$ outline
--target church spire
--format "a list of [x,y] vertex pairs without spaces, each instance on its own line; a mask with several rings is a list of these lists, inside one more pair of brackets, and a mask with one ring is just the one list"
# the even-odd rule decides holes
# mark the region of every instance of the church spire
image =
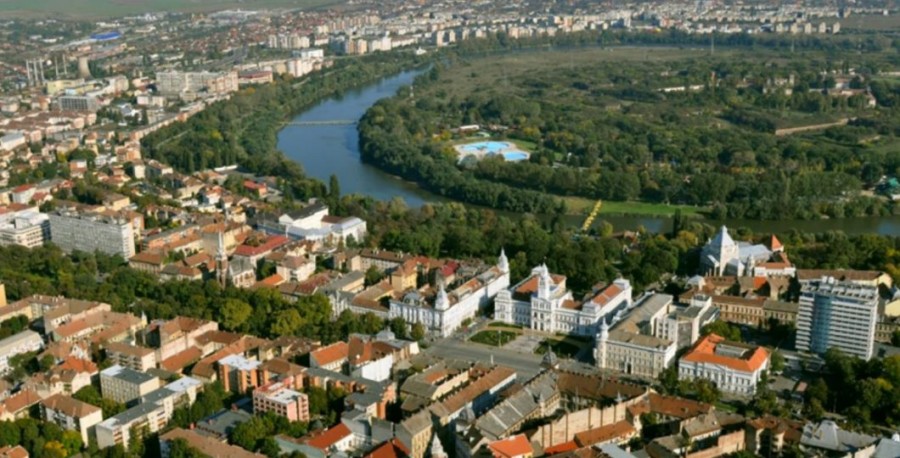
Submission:
[[227,282],[228,258],[225,246],[224,237],[224,233],[227,223],[223,223],[223,228],[218,232],[217,237],[216,268],[217,281],[222,288],[226,288]]
[[498,259],[498,267],[502,273],[509,273],[509,264],[508,259],[503,248],[501,248],[501,252]]
[[435,310],[446,310],[450,307],[450,303],[442,280],[439,285],[439,289],[435,299]]
[[550,296],[551,287],[553,282],[546,264],[542,264],[539,275],[538,282],[538,297],[542,299],[548,299]]

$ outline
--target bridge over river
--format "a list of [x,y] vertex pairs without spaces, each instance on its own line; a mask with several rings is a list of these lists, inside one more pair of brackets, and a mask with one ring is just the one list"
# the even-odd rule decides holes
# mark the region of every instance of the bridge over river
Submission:
[[336,119],[334,120],[320,120],[298,121],[291,121],[284,124],[286,126],[298,126],[302,127],[307,126],[326,126],[333,125],[337,126],[348,125],[354,125],[358,122],[355,120]]

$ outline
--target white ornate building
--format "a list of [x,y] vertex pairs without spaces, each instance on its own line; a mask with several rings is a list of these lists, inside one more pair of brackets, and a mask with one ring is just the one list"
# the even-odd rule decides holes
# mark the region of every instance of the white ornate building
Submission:
[[492,299],[509,286],[509,264],[505,253],[501,252],[497,265],[490,268],[473,277],[463,281],[448,292],[443,283],[439,284],[436,292],[431,288],[410,289],[399,294],[399,299],[390,299],[389,318],[403,317],[409,324],[421,323],[432,334],[442,337],[448,336],[461,326],[466,319],[474,318],[480,309],[486,306]]
[[564,276],[550,274],[545,264],[533,269],[529,277],[507,290],[500,292],[495,299],[495,320],[540,331],[565,333],[591,336],[595,334],[601,319],[612,316],[632,305],[632,289],[628,280],[618,279],[608,286],[598,291],[583,302],[577,301],[566,287],[566,280]]
[[704,274],[716,276],[731,275],[741,276],[752,273],[756,264],[768,262],[774,252],[763,244],[752,244],[745,242],[735,242],[729,234],[726,227],[722,226],[716,236],[709,241],[702,251],[701,258],[701,269]]

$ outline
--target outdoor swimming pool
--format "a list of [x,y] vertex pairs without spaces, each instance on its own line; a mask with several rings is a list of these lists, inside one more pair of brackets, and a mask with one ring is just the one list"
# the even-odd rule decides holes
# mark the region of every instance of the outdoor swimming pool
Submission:
[[485,141],[462,145],[458,145],[456,149],[461,160],[468,156],[473,156],[478,159],[494,155],[500,155],[507,161],[513,162],[518,161],[523,161],[529,159],[529,153],[523,151],[514,144],[510,142],[494,141]]

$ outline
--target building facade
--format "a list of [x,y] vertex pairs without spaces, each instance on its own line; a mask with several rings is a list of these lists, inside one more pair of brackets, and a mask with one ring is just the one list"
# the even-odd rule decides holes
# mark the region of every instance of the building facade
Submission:
[[675,341],[656,336],[661,324],[673,305],[673,296],[663,294],[654,294],[644,299],[624,317],[611,326],[605,320],[601,321],[600,330],[597,335],[595,351],[595,360],[597,367],[645,377],[656,377],[674,361],[678,346]]
[[27,330],[1,340],[0,341],[0,374],[4,374],[10,370],[9,361],[14,356],[24,353],[37,351],[43,348],[43,341],[39,334],[31,330]]
[[89,436],[95,425],[102,421],[102,412],[100,408],[61,394],[56,394],[41,401],[42,415],[45,421],[56,424],[64,429],[79,432],[85,445],[89,443]]
[[764,371],[768,370],[769,360],[769,353],[763,347],[756,347],[740,343],[727,341],[718,335],[710,334],[699,340],[679,361],[678,372],[680,380],[693,380],[697,378],[701,378],[714,382],[720,391],[745,396],[752,396],[756,391],[756,387]]
[[83,212],[72,209],[61,209],[49,214],[51,238],[54,243],[66,252],[77,250],[87,252],[99,251],[111,255],[120,255],[127,259],[135,255],[135,232],[131,220],[114,215],[104,214],[96,212]]
[[534,268],[529,277],[512,287],[499,293],[495,301],[495,320],[540,331],[592,336],[596,334],[600,322],[604,319],[611,319],[632,305],[632,287],[626,279],[618,279],[608,286],[593,292],[593,296],[582,302],[575,300],[571,291],[567,290],[565,277],[551,274],[545,265]]
[[127,404],[159,388],[160,384],[158,378],[143,372],[139,372],[119,365],[114,365],[100,372],[101,392],[103,397],[120,403]]
[[865,359],[871,358],[874,350],[874,338],[878,315],[879,296],[877,288],[848,282],[837,281],[832,277],[825,277],[818,281],[810,281],[803,284],[800,297],[800,307],[798,312],[796,346],[801,351],[822,354],[832,347],[838,348],[844,352]]
[[390,319],[402,317],[410,324],[422,323],[428,332],[441,337],[447,337],[460,327],[464,321],[475,317],[479,310],[488,305],[491,300],[509,286],[509,265],[505,254],[501,253],[497,265],[488,269],[465,282],[448,293],[442,284],[438,286],[436,294],[428,298],[418,290],[412,289],[403,294],[400,300],[390,299]]
[[309,403],[306,395],[293,389],[291,381],[279,381],[258,387],[252,393],[254,413],[260,414],[266,412],[272,412],[279,416],[284,417],[291,421],[298,421],[309,422]]

